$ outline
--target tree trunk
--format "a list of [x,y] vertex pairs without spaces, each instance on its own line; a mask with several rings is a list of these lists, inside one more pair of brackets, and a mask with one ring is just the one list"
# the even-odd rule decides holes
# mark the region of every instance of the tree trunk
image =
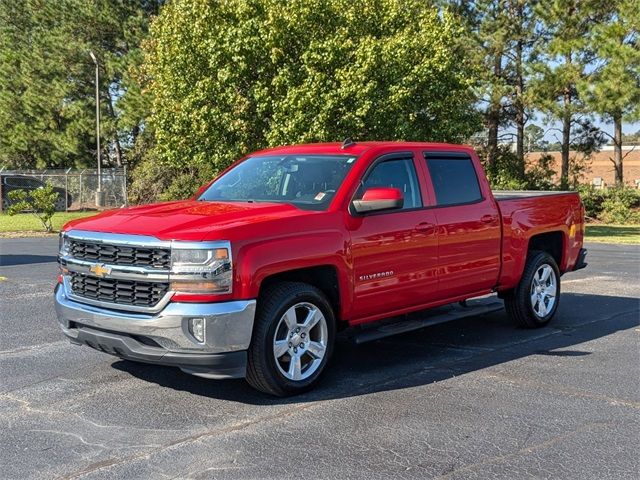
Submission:
[[562,161],[561,166],[561,174],[560,185],[563,190],[568,188],[570,144],[571,132],[571,96],[570,87],[567,86],[563,94],[563,104],[562,127],[562,134],[561,157]]
[[613,160],[615,172],[615,182],[617,186],[623,186],[623,168],[622,145],[622,116],[620,112],[616,112],[613,116],[614,130],[614,158]]
[[[488,133],[487,144],[487,152],[488,166],[490,170],[495,166],[498,148],[498,132],[502,105],[501,104],[501,96],[494,85],[491,95],[490,104],[487,113],[487,117],[486,121]],[[500,79],[502,76],[502,52],[496,52],[494,59],[494,79]]]

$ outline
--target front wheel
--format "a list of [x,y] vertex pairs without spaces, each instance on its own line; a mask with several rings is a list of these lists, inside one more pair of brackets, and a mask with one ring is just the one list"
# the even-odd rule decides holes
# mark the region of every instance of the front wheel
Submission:
[[293,282],[284,282],[267,288],[260,296],[252,341],[248,353],[247,380],[253,387],[263,392],[278,396],[285,396],[301,393],[313,387],[317,382],[331,355],[335,338],[335,317],[331,306],[324,294],[319,290],[308,284]]
[[555,314],[558,308],[560,293],[560,273],[554,258],[546,252],[534,251],[529,254],[521,280],[517,287],[505,297],[505,307],[510,318],[520,326],[528,328],[535,328],[547,325]]

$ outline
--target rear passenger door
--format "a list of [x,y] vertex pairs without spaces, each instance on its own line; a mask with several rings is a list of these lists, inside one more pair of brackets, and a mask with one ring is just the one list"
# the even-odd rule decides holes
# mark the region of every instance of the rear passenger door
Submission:
[[501,228],[498,208],[490,192],[488,184],[484,178],[480,181],[476,169],[481,167],[467,153],[424,152],[424,160],[435,203],[434,207],[438,232],[438,287],[439,297],[443,299],[467,295],[494,287],[498,279],[500,264]]

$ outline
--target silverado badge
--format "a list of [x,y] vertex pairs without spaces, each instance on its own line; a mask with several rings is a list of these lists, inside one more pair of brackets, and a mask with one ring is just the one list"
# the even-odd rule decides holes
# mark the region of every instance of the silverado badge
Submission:
[[95,264],[90,267],[90,272],[94,274],[98,277],[102,277],[109,274],[111,272],[111,268],[108,267],[103,264]]

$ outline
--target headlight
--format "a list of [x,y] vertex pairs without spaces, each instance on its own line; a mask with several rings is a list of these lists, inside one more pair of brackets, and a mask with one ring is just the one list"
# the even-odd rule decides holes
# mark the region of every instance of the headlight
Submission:
[[232,265],[230,245],[226,242],[218,242],[214,245],[199,244],[192,244],[183,248],[178,241],[172,245],[171,258],[171,271],[170,276],[171,290],[178,292],[208,294],[221,294],[232,293]]
[[69,240],[65,233],[61,232],[59,235],[59,253],[61,256],[65,256],[69,254]]

